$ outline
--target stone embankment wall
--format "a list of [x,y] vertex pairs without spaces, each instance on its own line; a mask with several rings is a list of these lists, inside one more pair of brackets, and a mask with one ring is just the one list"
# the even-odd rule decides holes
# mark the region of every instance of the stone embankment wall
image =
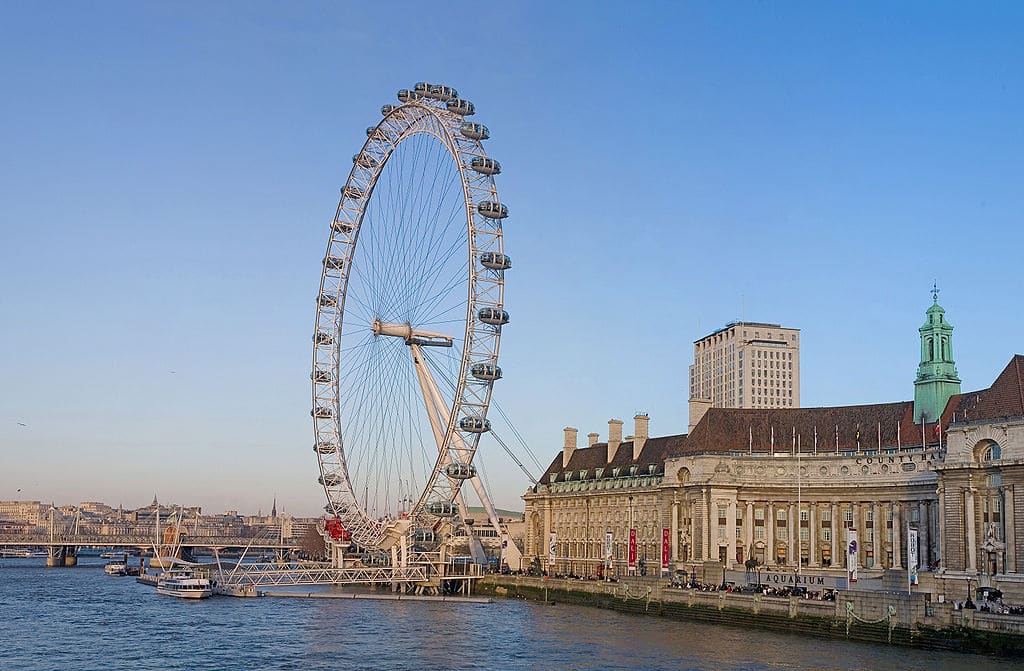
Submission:
[[925,595],[862,591],[841,591],[834,602],[725,592],[708,592],[670,587],[648,580],[611,583],[568,579],[546,579],[522,576],[488,576],[477,585],[477,593],[502,597],[577,604],[637,614],[805,634],[811,636],[1015,656],[1024,655],[1024,617],[972,611],[955,611],[950,603],[930,603]]

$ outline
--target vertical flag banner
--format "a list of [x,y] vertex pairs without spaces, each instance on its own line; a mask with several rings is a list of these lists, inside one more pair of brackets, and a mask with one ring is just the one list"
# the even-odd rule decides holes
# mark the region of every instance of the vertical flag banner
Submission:
[[669,567],[670,551],[670,530],[667,528],[663,528],[662,531],[661,565],[662,569],[667,571]]
[[908,580],[910,585],[914,585],[918,584],[918,578],[917,574],[919,561],[918,556],[918,529],[909,527],[907,541],[908,545],[907,550]]
[[637,533],[635,528],[631,528],[629,532],[628,563],[629,572],[635,572],[637,563]]
[[847,528],[847,562],[848,580],[850,584],[857,583],[858,555],[858,546],[856,528]]
[[549,541],[548,564],[550,566],[554,566],[556,561],[556,532],[552,531],[549,535]]
[[613,560],[613,531],[607,531],[605,535],[604,548],[605,569],[611,569]]

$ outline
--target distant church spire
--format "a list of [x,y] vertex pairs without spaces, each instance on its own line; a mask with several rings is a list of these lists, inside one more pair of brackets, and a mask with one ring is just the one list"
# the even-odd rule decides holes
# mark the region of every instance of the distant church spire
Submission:
[[952,396],[960,393],[960,382],[952,353],[952,337],[953,327],[945,319],[945,310],[936,302],[939,291],[936,283],[932,289],[933,304],[926,312],[926,323],[919,328],[920,340],[920,360],[915,381],[914,418],[915,423],[933,423],[937,421]]
[[273,501],[273,502],[271,513],[271,517],[276,519],[277,515],[276,500],[276,496],[275,494]]

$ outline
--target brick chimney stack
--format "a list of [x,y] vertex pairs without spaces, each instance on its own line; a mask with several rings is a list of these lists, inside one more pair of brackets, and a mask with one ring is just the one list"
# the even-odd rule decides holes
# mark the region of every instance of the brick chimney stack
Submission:
[[649,415],[642,413],[638,413],[634,418],[635,426],[633,444],[633,461],[637,460],[641,452],[649,437]]
[[564,428],[563,463],[563,468],[567,468],[572,455],[576,448],[577,444],[577,434],[578,432],[576,428],[568,427]]
[[611,463],[622,441],[622,429],[623,421],[615,419],[610,419],[608,423],[608,440],[607,445],[608,453],[607,463]]

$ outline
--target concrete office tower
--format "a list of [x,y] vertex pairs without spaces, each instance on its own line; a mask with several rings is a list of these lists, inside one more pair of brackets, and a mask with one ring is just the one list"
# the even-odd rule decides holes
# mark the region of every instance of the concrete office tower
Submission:
[[800,406],[799,329],[785,328],[777,324],[753,322],[734,322],[694,342],[694,363],[690,368],[690,425],[694,426],[709,407],[734,408],[794,408]]

